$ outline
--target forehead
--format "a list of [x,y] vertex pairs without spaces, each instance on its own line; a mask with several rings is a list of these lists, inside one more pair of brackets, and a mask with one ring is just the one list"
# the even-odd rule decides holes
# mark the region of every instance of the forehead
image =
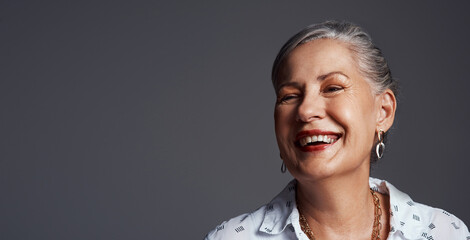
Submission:
[[295,48],[284,60],[281,66],[278,77],[278,84],[293,78],[304,78],[308,77],[315,78],[326,73],[338,71],[353,75],[358,74],[356,61],[352,52],[349,48],[347,43],[338,40],[328,39],[318,39],[303,44]]

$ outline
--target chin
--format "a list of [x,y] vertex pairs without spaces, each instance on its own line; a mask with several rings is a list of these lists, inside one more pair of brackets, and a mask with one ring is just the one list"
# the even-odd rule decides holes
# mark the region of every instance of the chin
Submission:
[[350,161],[353,159],[348,159],[348,161],[344,160],[348,158],[335,157],[337,158],[330,158],[329,160],[323,159],[312,159],[304,161],[296,166],[291,173],[294,178],[301,181],[320,181],[328,179],[338,178],[345,177],[350,177],[356,175],[368,175],[370,166],[369,161]]
[[312,162],[311,162],[307,164],[299,164],[295,170],[290,172],[291,173],[295,179],[302,181],[318,181],[326,179],[333,177],[337,174],[338,174],[338,169],[336,169],[328,164],[323,163],[319,164]]

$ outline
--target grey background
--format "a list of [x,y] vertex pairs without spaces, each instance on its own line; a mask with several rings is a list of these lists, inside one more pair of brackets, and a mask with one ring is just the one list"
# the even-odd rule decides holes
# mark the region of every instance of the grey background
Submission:
[[468,125],[470,46],[468,4],[424,1],[361,1],[354,3],[350,1],[211,1],[162,2],[158,1],[42,1],[0,0],[0,239],[200,239],[223,220],[255,209],[275,196],[292,177],[280,173],[280,161],[273,129],[274,93],[270,84],[270,69],[277,51],[288,38],[306,25],[328,19],[344,19],[358,23],[368,31],[388,59],[394,76],[400,80],[402,90],[397,116],[385,157],[374,169],[373,176],[385,178],[419,202],[446,209],[470,224],[470,192],[468,185],[470,131]]

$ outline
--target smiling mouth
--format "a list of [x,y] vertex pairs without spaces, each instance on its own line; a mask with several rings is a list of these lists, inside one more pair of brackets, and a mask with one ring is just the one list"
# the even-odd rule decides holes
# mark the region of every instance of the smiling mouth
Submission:
[[301,147],[310,146],[314,146],[324,144],[331,144],[335,142],[339,139],[339,136],[335,135],[314,135],[310,136],[306,136],[299,139],[296,143],[297,145]]
[[299,132],[296,137],[294,143],[301,151],[306,152],[310,152],[321,151],[331,146],[335,143],[342,137],[341,133],[330,131],[325,131],[318,129],[308,130]]
[[332,144],[336,142],[340,137],[341,136],[333,135],[311,135],[309,136],[305,136],[298,139],[295,143],[296,145],[300,147],[317,146],[327,144]]

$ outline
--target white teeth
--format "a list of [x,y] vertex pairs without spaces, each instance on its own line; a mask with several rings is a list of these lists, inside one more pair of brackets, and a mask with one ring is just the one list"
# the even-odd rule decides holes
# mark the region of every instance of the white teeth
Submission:
[[332,138],[330,138],[326,135],[316,135],[312,136],[307,136],[299,140],[299,142],[302,147],[305,146],[310,143],[320,142],[331,143],[335,142],[336,141]]

